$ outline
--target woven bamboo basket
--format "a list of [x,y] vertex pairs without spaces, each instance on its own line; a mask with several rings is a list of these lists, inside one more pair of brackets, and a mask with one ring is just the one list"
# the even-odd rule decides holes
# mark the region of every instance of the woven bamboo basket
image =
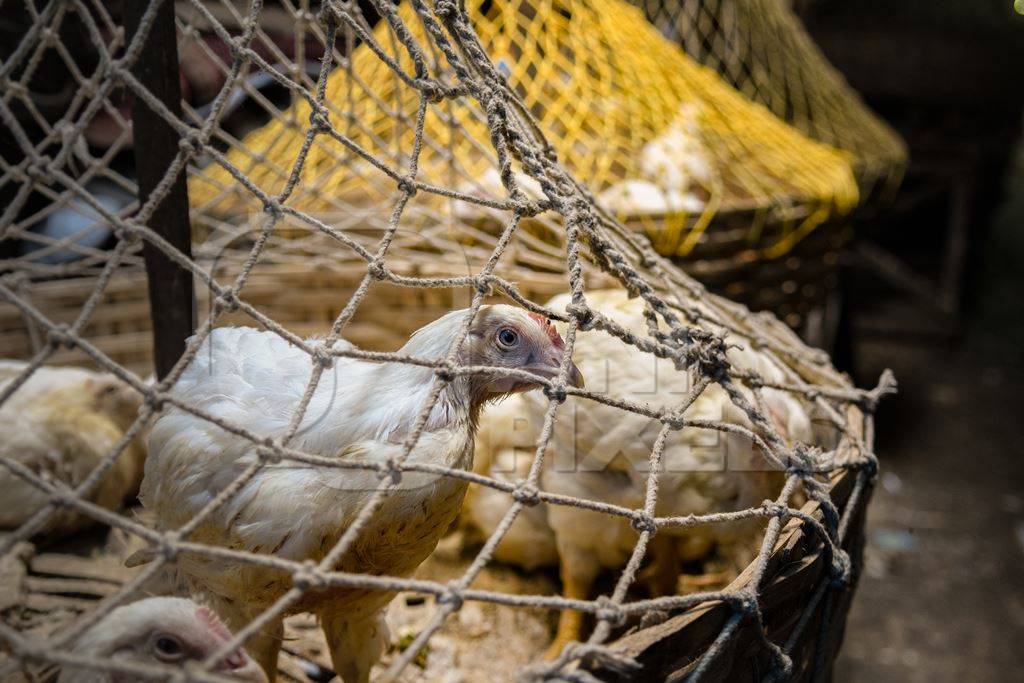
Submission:
[[[773,550],[762,587],[762,617],[772,642],[792,642],[793,680],[809,680],[833,659],[842,641],[843,627],[859,569],[864,513],[871,490],[871,473],[844,469],[828,482],[832,499],[846,523],[841,545],[853,562],[853,582],[835,587],[829,582],[830,552],[806,521],[792,520],[786,525]],[[14,589],[7,585],[4,602],[29,615],[40,631],[58,631],[135,576],[120,565],[126,551],[101,536],[91,537],[74,541],[78,553],[85,542],[94,560],[67,555],[64,543],[38,555],[29,547],[21,564],[7,573],[16,577]],[[240,297],[296,334],[307,335],[325,332],[367,272],[364,263],[323,260],[302,261],[294,257],[257,265]],[[612,645],[643,665],[627,677],[597,661],[582,661],[601,680],[676,680],[691,672],[733,613],[727,603],[706,602],[677,614],[660,613],[622,626]],[[130,267],[116,273],[83,337],[112,359],[139,373],[151,373],[152,353],[151,324],[145,273]],[[346,328],[346,337],[365,348],[395,350],[415,328],[462,304],[449,289],[411,289],[378,282],[356,318]],[[72,322],[96,284],[93,276],[24,284],[21,294],[55,322]],[[741,623],[730,650],[717,657],[703,680],[724,681],[747,680],[770,665],[763,651],[750,646],[757,637],[752,623]],[[314,666],[326,671],[330,665],[317,633],[296,620],[288,631],[295,644],[280,665],[283,680],[304,681],[301,672]],[[6,358],[29,358],[42,339],[14,306],[0,305],[0,351]],[[510,274],[528,297],[542,301],[564,290],[564,274],[521,268]],[[555,591],[557,584],[543,576],[527,578],[498,566],[488,568],[481,578],[511,592]],[[407,275],[459,275],[453,265],[423,260],[421,251],[389,265]],[[522,647],[542,651],[549,626],[547,615],[539,614],[525,622]],[[467,557],[446,558],[426,564],[418,576],[438,580],[457,574]],[[491,638],[502,638],[503,612],[488,606],[480,619]],[[515,670],[512,664],[498,661],[475,673],[501,679]],[[89,358],[80,351],[62,350],[52,360],[57,363],[89,364]],[[765,320],[766,330],[778,341],[792,340],[792,333],[777,321]],[[236,254],[210,271],[227,279],[240,264]],[[729,583],[727,591],[745,587],[754,571],[752,563]],[[235,311],[222,317],[221,324],[254,324],[249,317]],[[793,277],[795,255],[788,254],[778,277]],[[808,502],[800,511],[809,518],[822,519],[818,503]],[[478,641],[460,641],[449,633],[448,648],[480,647]],[[53,668],[39,668],[39,680],[52,680]],[[211,302],[200,294],[196,305],[203,314]],[[600,286],[599,276],[587,269],[593,285]],[[812,609],[807,618],[798,617],[809,604]],[[861,419],[853,408],[853,421]]]

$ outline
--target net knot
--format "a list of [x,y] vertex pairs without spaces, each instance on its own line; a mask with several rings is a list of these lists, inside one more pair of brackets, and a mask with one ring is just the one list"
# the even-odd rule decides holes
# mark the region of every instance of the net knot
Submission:
[[23,84],[17,81],[5,78],[2,83],[5,90],[10,93],[12,97],[25,98],[28,93],[27,87]]
[[280,452],[271,441],[271,443],[258,446],[256,450],[257,455],[263,464],[276,464],[280,462],[282,458],[282,454]]
[[332,129],[329,118],[328,112],[322,108],[318,108],[310,112],[309,121],[312,129],[317,133],[326,133]]
[[54,325],[48,332],[47,335],[49,342],[57,348],[74,348],[75,344],[74,336],[70,333],[70,327],[66,324],[62,323]]
[[75,127],[70,121],[62,121],[53,126],[53,130],[60,135],[62,144],[65,145],[73,144],[73,138],[77,137]]
[[562,403],[566,401],[567,397],[567,392],[563,386],[549,386],[545,385],[543,389],[544,395],[551,401],[558,403]]
[[216,304],[219,309],[231,312],[235,312],[240,308],[240,303],[234,291],[228,289],[221,293],[216,300]]
[[435,5],[434,12],[440,19],[449,19],[458,12],[458,8],[456,4],[453,0],[438,0]]
[[658,528],[654,518],[643,511],[636,511],[631,519],[631,526],[639,533],[647,532],[653,535],[657,532]]
[[445,359],[435,368],[435,374],[441,381],[449,383],[455,380],[457,376],[457,369],[455,364],[451,360]]
[[858,451],[860,457],[852,460],[848,463],[852,466],[857,466],[867,473],[869,477],[873,477],[877,474],[878,468],[878,458],[876,454],[859,448]]
[[852,564],[850,559],[848,553],[840,548],[837,548],[832,559],[832,565],[830,571],[830,585],[836,588],[840,588],[848,585],[852,574]]
[[49,179],[51,168],[52,160],[49,156],[41,155],[34,161],[26,166],[25,173],[28,177],[35,181],[44,181]]
[[48,502],[58,508],[71,508],[75,499],[73,492],[69,489],[63,487],[52,489],[49,495]]
[[444,100],[446,94],[446,90],[432,79],[421,78],[414,81],[415,86],[424,96],[428,102],[436,104]]
[[383,262],[379,259],[368,262],[367,271],[371,277],[377,280],[384,280],[388,278],[389,274]]
[[619,626],[625,622],[626,616],[619,605],[606,596],[602,595],[596,599],[597,609],[594,616],[599,620],[607,622],[615,626]]
[[436,597],[436,603],[443,605],[451,605],[454,610],[459,610],[464,603],[464,599],[458,589],[450,584],[449,584],[444,591]]
[[394,457],[386,459],[383,470],[391,481],[391,485],[397,486],[401,481],[403,473],[400,464]]
[[890,369],[885,369],[879,379],[878,383],[874,389],[864,393],[863,397],[859,403],[862,410],[868,413],[874,413],[880,400],[886,396],[897,393],[897,383],[894,375]]
[[760,611],[760,607],[757,600],[756,595],[749,590],[745,590],[735,594],[731,601],[735,609],[750,617],[757,617]]
[[249,61],[247,53],[248,51],[243,38],[240,36],[227,42],[227,45],[232,61],[237,62],[247,62]]
[[338,20],[337,15],[338,11],[331,2],[324,2],[317,13],[316,18],[317,22],[326,29],[328,29],[337,24]]
[[330,370],[334,365],[334,356],[325,348],[321,346],[317,346],[312,349],[311,355],[311,359],[313,363],[325,370]]
[[593,311],[584,304],[574,303],[570,303],[566,308],[567,313],[576,320],[578,328],[583,331],[588,331],[592,329],[596,321]]
[[761,507],[769,517],[776,517],[783,520],[789,517],[789,511],[787,507],[770,500],[763,500]]
[[177,545],[181,538],[179,531],[171,531],[163,534],[160,539],[159,547],[159,551],[168,562],[172,562],[176,559],[179,552]]
[[493,285],[494,277],[490,275],[480,275],[475,279],[477,292],[486,297],[493,296]]
[[157,413],[163,410],[165,402],[162,395],[154,392],[146,392],[144,399],[144,403],[152,412]]
[[279,202],[275,198],[269,197],[263,202],[262,211],[275,219],[280,220],[283,215],[283,210]]
[[192,152],[199,154],[203,153],[205,147],[198,131],[191,130],[179,139],[179,149],[183,152],[187,153]]
[[810,453],[802,444],[798,444],[786,455],[789,463],[786,468],[786,474],[791,476],[795,475],[805,480],[813,476],[815,473],[814,463]]
[[139,238],[135,224],[130,222],[122,222],[115,227],[113,233],[116,239],[132,243],[137,242]]
[[294,572],[292,576],[292,580],[293,586],[304,592],[313,589],[322,589],[326,588],[328,584],[326,579],[312,560],[306,560],[303,564],[301,569]]
[[526,480],[520,480],[516,485],[512,493],[513,500],[527,507],[533,507],[541,503],[538,487],[529,484]]
[[686,425],[686,421],[682,416],[675,413],[670,413],[662,416],[660,419],[662,423],[671,429],[677,431],[684,429]]
[[398,189],[404,193],[410,198],[414,197],[418,191],[415,181],[407,177],[404,177],[398,180],[397,185]]
[[486,98],[485,106],[485,110],[488,120],[494,128],[504,128],[507,120],[507,110],[505,102],[499,97],[495,95]]
[[538,201],[530,201],[528,200],[517,203],[516,208],[517,213],[523,217],[534,217],[548,210],[551,206],[550,202],[546,200]]

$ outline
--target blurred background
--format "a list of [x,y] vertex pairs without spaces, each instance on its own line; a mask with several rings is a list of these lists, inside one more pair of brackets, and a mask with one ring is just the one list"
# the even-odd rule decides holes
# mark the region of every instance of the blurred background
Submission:
[[908,143],[910,165],[891,214],[866,223],[861,236],[898,258],[898,262],[860,258],[851,263],[847,285],[852,321],[852,369],[862,382],[889,366],[899,377],[900,395],[880,409],[878,449],[884,466],[869,515],[865,569],[834,675],[840,681],[1012,680],[1024,661],[1024,653],[1012,644],[1024,637],[1024,437],[1019,422],[1024,366],[1024,153],[1020,142],[1021,102],[1024,97],[1024,27],[1011,2],[930,2],[861,0],[849,2],[804,2],[801,11],[807,27],[830,60]]

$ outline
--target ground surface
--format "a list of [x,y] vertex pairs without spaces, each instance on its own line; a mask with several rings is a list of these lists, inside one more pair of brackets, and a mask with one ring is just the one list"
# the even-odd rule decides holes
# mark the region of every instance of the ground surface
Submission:
[[1024,483],[1024,163],[1019,160],[1004,203],[998,213],[982,271],[977,303],[961,337],[951,344],[860,339],[857,345],[857,364],[863,384],[887,365],[897,373],[901,394],[881,411],[877,449],[884,468],[869,517],[865,572],[850,617],[845,644],[834,673],[838,682],[970,681],[979,682],[1018,680],[1024,663]]

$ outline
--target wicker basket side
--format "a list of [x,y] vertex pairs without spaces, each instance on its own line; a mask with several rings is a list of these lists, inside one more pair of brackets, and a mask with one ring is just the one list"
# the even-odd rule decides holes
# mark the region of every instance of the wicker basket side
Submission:
[[[145,273],[139,269],[126,268],[113,275],[81,336],[106,355],[136,372],[150,373],[152,359],[151,320]],[[18,294],[54,323],[73,324],[96,285],[96,277],[88,276],[55,280],[23,283]],[[26,314],[11,303],[0,301],[0,359],[27,359],[37,352],[46,341],[44,335]],[[49,360],[54,364],[89,365],[90,361],[85,352],[77,349],[59,349]]]
[[[326,333],[366,274],[365,264],[341,264],[328,267],[312,267],[291,263],[257,265],[239,298],[299,336]],[[378,282],[371,287],[364,304],[343,331],[346,339],[363,348],[391,351],[399,348],[416,329],[454,309],[470,305],[465,289],[404,287],[388,282]],[[114,274],[82,335],[102,353],[142,376],[152,372],[152,328],[145,272],[127,268]],[[96,286],[95,276],[24,283],[21,292],[46,318],[59,323],[72,324]],[[0,301],[0,359],[29,359],[46,341],[28,317],[12,304]],[[526,296],[544,302],[565,289],[560,275],[525,272],[516,274],[516,284]],[[53,364],[92,365],[88,355],[78,348],[60,350],[50,359]],[[225,312],[218,320],[217,325],[259,325],[247,312]],[[395,262],[388,265],[404,273],[452,276],[450,269],[431,273],[423,263],[403,264]],[[214,297],[196,281],[198,319],[205,319]]]
[[[830,495],[842,519],[840,547],[847,552],[851,565],[849,582],[839,585],[832,583],[830,549],[808,523],[794,518],[785,525],[771,553],[758,594],[758,601],[766,638],[783,647],[792,663],[791,681],[827,680],[842,641],[846,619],[861,569],[865,515],[873,485],[873,474],[865,470],[842,470],[834,473],[828,482]],[[735,608],[724,602],[708,601],[674,616],[661,623],[629,632],[611,644],[618,652],[639,662],[643,668],[627,677],[599,662],[584,662],[582,666],[604,681],[683,681],[692,673],[731,617]],[[746,617],[737,628],[736,636],[708,663],[701,680],[721,682],[761,680],[772,667],[771,655],[759,638],[755,621]],[[749,585],[756,569],[752,563],[725,590],[732,593]],[[820,521],[822,517],[818,502],[808,501],[800,511]]]

